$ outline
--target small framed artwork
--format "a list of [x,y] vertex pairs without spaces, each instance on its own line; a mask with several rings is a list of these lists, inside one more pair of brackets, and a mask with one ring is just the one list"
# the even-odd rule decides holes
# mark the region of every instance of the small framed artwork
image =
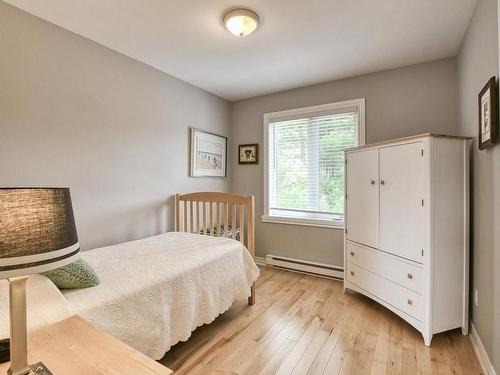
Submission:
[[258,162],[258,144],[246,144],[242,145],[239,145],[239,164],[257,164]]
[[227,173],[226,167],[227,161],[227,139],[226,137],[210,133],[195,128],[191,128],[191,166],[190,175],[193,177],[226,177]]
[[481,150],[494,146],[496,142],[497,138],[498,114],[498,102],[496,82],[495,77],[492,77],[481,91],[478,97],[479,128],[478,145]]

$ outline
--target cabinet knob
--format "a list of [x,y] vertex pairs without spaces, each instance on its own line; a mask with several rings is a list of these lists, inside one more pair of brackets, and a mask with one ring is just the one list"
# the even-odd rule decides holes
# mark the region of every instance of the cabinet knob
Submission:
[[354,271],[350,271],[351,276],[354,276]]
[[375,185],[375,180],[371,180],[370,183],[371,185]]
[[408,299],[407,302],[408,305],[412,305],[413,303],[411,299]]
[[352,250],[350,253],[351,256],[355,256],[355,254]]
[[407,274],[408,279],[413,279],[413,275],[410,273]]
[[380,183],[381,185],[385,185],[385,181],[384,180],[380,180]]

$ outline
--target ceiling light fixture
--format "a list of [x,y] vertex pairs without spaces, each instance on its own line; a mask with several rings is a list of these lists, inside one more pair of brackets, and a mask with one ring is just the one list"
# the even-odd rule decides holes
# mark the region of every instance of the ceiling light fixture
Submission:
[[248,9],[241,8],[228,11],[224,16],[223,20],[226,27],[231,33],[237,36],[241,37],[246,36],[250,34],[257,29],[260,21],[259,16],[254,12]]

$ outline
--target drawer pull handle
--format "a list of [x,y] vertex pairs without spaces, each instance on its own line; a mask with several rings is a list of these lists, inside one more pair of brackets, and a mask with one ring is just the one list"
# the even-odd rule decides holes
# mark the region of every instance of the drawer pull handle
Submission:
[[375,185],[375,181],[373,180],[371,180],[370,183],[371,185]]
[[354,271],[350,271],[351,276],[354,276],[355,272],[354,274]]
[[407,300],[408,305],[413,305],[413,301],[410,299]]
[[351,256],[355,256],[355,254],[352,250],[350,253]]
[[410,273],[407,274],[408,279],[413,279],[413,275]]
[[383,180],[381,180],[380,183],[381,185],[385,185],[385,181]]

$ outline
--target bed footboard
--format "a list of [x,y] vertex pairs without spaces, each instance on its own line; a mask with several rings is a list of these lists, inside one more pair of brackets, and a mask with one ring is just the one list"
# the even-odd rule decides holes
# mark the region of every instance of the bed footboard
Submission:
[[[199,193],[177,194],[175,198],[176,204],[176,216],[175,227],[176,231],[194,233],[205,235],[220,237],[226,237],[238,240],[245,245],[252,257],[255,255],[255,235],[254,222],[255,216],[254,197],[228,193],[214,192],[197,192]],[[255,304],[255,283],[251,288],[251,295],[248,299],[248,304],[251,305]]]

